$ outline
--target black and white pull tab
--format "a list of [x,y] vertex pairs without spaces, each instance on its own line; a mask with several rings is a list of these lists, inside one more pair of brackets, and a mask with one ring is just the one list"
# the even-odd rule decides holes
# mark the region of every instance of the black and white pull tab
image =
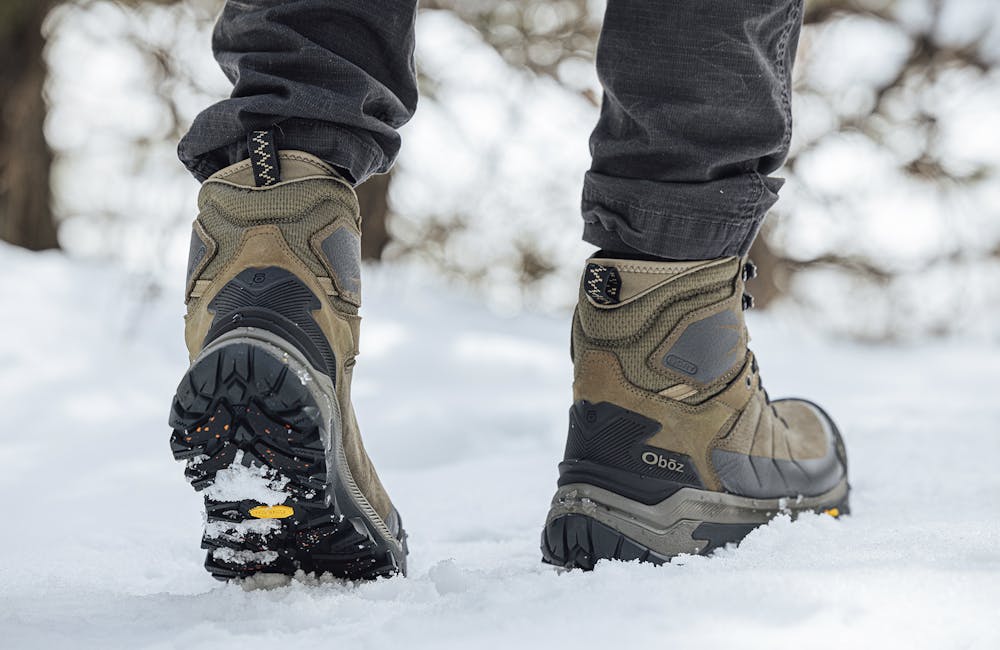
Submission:
[[256,186],[263,187],[274,185],[280,181],[280,169],[275,142],[274,130],[257,130],[248,133],[248,141],[249,157]]
[[612,266],[605,266],[595,263],[588,263],[586,268],[584,281],[586,294],[596,303],[602,305],[612,305],[620,302],[621,278],[617,269]]

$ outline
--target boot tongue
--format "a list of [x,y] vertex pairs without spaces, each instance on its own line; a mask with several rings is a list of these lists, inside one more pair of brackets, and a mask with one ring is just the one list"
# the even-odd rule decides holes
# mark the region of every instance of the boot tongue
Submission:
[[596,257],[588,260],[584,272],[584,291],[590,301],[598,306],[614,306],[640,296],[675,279],[684,276],[701,269],[730,261],[735,258],[724,258],[712,260],[659,262]]

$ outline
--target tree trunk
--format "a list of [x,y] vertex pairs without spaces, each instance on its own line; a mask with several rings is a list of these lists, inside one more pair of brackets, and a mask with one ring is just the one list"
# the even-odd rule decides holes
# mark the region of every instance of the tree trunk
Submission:
[[390,236],[387,228],[387,220],[389,215],[388,192],[392,173],[371,177],[357,188],[357,192],[360,206],[362,238],[361,243],[362,258],[368,260],[380,260],[383,252],[390,240]]
[[50,171],[53,156],[44,135],[46,108],[43,92],[46,75],[46,66],[43,58],[44,40],[41,29],[44,18],[53,4],[53,0],[2,0],[3,6],[0,10],[0,132],[0,239],[33,250],[58,248],[55,221],[51,210]]

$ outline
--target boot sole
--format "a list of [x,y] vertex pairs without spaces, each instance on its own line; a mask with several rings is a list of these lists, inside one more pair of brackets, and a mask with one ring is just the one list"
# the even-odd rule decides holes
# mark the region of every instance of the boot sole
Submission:
[[243,579],[260,573],[293,575],[297,572],[354,580],[366,580],[405,572],[405,532],[394,536],[357,487],[344,457],[340,411],[329,376],[317,372],[297,351],[264,331],[234,331],[218,339],[199,355],[178,386],[171,411],[171,447],[175,459],[186,462],[185,476],[196,490],[204,494],[206,521],[202,545],[208,551],[204,567],[220,580]]
[[647,505],[588,484],[571,484],[561,487],[556,493],[542,534],[541,547],[544,562],[566,568],[592,570],[599,560],[637,561],[661,564],[681,554],[707,554],[730,543],[738,543],[757,527],[766,523],[779,513],[824,512],[836,517],[849,513],[849,486],[846,479],[826,493],[815,497],[793,499],[756,499],[684,487],[658,504]]

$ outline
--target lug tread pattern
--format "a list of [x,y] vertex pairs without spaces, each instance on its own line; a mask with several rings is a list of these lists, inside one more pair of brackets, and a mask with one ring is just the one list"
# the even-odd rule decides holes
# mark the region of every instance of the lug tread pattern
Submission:
[[171,447],[175,459],[186,461],[185,476],[195,489],[202,492],[214,485],[219,473],[240,465],[260,475],[269,487],[287,495],[281,505],[292,507],[293,515],[278,519],[256,519],[249,511],[263,503],[249,498],[230,501],[205,496],[206,528],[201,546],[208,550],[205,567],[214,577],[224,580],[245,578],[260,572],[292,575],[299,571],[353,580],[364,580],[394,575],[402,570],[387,544],[369,531],[364,522],[355,517],[345,517],[337,503],[328,472],[320,410],[300,377],[281,359],[253,344],[242,342],[223,346],[196,363],[180,382],[170,413]]
[[587,571],[593,570],[599,560],[614,560],[646,562],[659,565],[665,563],[668,559],[643,546],[612,528],[585,515],[567,514],[553,519],[543,530],[541,548],[544,562],[568,569],[578,568]]

